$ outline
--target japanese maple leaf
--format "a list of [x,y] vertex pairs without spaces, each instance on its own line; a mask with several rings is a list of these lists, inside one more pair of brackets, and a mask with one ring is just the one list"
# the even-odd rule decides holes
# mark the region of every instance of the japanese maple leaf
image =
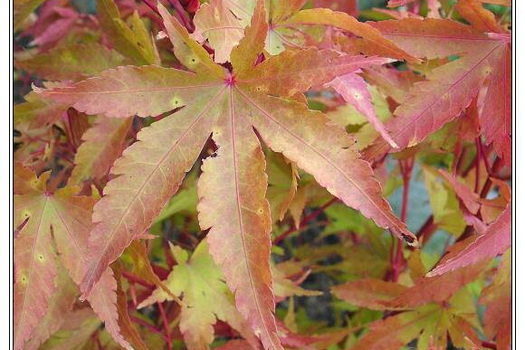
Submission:
[[99,117],[96,121],[94,126],[84,133],[82,137],[83,142],[78,149],[75,158],[75,167],[70,178],[71,183],[80,183],[91,178],[95,179],[99,179],[106,175],[114,162],[121,154],[123,150],[127,145],[126,140],[126,136],[132,124],[132,118],[119,119]]
[[486,306],[486,311],[484,317],[484,327],[486,335],[489,339],[495,338],[498,349],[511,349],[512,319],[512,288],[510,276],[511,274],[511,260],[510,249],[503,256],[492,284],[483,290],[480,297],[480,303]]
[[[42,321],[53,306],[57,293],[62,293],[64,289],[63,283],[70,282],[58,277],[59,261],[66,268],[72,280],[79,285],[85,272],[88,257],[87,246],[88,234],[91,226],[90,217],[94,201],[91,197],[74,196],[75,188],[66,187],[52,192],[47,189],[46,184],[50,173],[45,173],[37,178],[33,172],[17,164],[16,168],[15,191],[16,227],[22,227],[15,241],[15,305],[14,309],[16,330],[15,337],[15,349],[21,349],[26,341],[33,338],[33,330],[38,331],[35,336],[42,337],[39,333],[45,333],[46,329],[42,329]],[[106,270],[101,276],[101,280],[96,286],[88,299],[92,308],[105,323],[106,328],[116,341],[124,348],[131,349],[131,347],[121,335],[116,312],[116,282],[110,270]],[[52,327],[53,323],[48,323],[47,332]]]
[[400,284],[371,279],[353,281],[337,286],[332,289],[336,296],[352,304],[376,310],[400,310],[396,315],[372,323],[367,334],[354,345],[355,349],[397,349],[417,338],[418,342],[418,348],[427,348],[428,344],[432,342],[439,348],[446,347],[448,335],[455,346],[462,347],[466,344],[468,339],[477,341],[473,327],[480,328],[477,320],[476,306],[468,289],[463,287],[478,278],[487,266],[488,261],[484,261],[470,268],[464,268],[442,276],[415,279],[413,287],[408,288]]
[[[415,84],[395,112],[396,117],[388,121],[385,126],[389,134],[401,148],[410,147],[422,141],[430,134],[440,129],[444,124],[453,120],[465,109],[478,94],[484,83],[488,80],[488,88],[480,116],[481,131],[487,145],[492,143],[497,154],[504,159],[506,164],[510,164],[510,123],[511,119],[510,98],[510,44],[508,34],[501,33],[493,15],[486,9],[482,18],[472,7],[477,1],[469,1],[470,5],[463,1],[460,13],[473,25],[469,26],[450,20],[428,19],[422,20],[412,19],[378,22],[373,25],[386,37],[414,56],[428,59],[445,58],[456,54],[461,57],[434,69],[427,77],[427,80]],[[375,159],[389,151],[390,146],[379,139],[365,154],[367,159]],[[492,34],[497,30],[498,35]]]
[[[196,249],[189,260],[185,251],[178,247],[171,246],[171,250],[178,263],[173,269],[165,282],[168,288],[176,295],[183,295],[183,305],[181,313],[180,327],[186,343],[190,349],[206,349],[214,338],[213,326],[219,319],[228,323],[256,347],[258,342],[240,314],[235,308],[233,298],[224,282],[221,271],[214,263],[208,252],[208,245],[204,240]],[[142,302],[138,307],[144,307],[158,302],[162,302],[168,299],[169,295],[159,287],[152,295]]]
[[367,87],[365,80],[356,73],[352,73],[339,77],[337,77],[327,85],[334,88],[344,99],[347,102],[363,115],[367,118],[367,119],[381,135],[386,142],[394,148],[398,147],[397,145],[388,134],[384,128],[384,125],[378,117],[372,103],[372,96]]
[[41,95],[66,103],[83,112],[121,118],[136,114],[142,117],[161,114],[174,109],[180,110],[142,130],[138,135],[138,141],[126,150],[113,167],[112,173],[117,176],[106,185],[103,198],[95,205],[93,220],[96,224],[90,235],[91,259],[80,288],[87,296],[107,268],[135,238],[146,230],[168,201],[177,191],[186,171],[192,167],[210,135],[219,148],[216,154],[204,161],[198,186],[199,202],[199,222],[203,230],[209,229],[208,240],[211,255],[223,271],[229,288],[234,292],[238,309],[268,349],[281,349],[273,316],[274,302],[270,264],[271,231],[269,205],[265,198],[267,179],[259,135],[271,149],[294,161],[334,195],[397,236],[415,244],[415,238],[392,212],[388,203],[381,195],[381,187],[369,165],[352,148],[353,141],[345,131],[329,124],[329,119],[322,113],[308,109],[297,94],[368,65],[380,64],[384,59],[372,57],[340,55],[334,51],[311,49],[293,52],[287,51],[253,67],[263,49],[268,26],[262,2],[258,2],[252,21],[239,45],[233,49],[231,56],[232,72],[215,64],[208,54],[160,4],[159,9],[176,56],[191,72],[155,66],[128,67],[105,71],[101,76],[79,82],[70,87],[47,89]]
[[[315,42],[314,36],[309,34],[308,30],[314,26],[330,26],[353,34],[362,38],[369,45],[373,46],[376,54],[389,57],[411,60],[415,59],[385,38],[374,28],[341,11],[350,10],[352,1],[344,1],[345,5],[334,2],[323,1],[325,7],[331,6],[336,11],[326,8],[319,8],[300,10],[306,2],[305,0],[290,0],[286,1],[272,0],[264,0],[265,6],[268,10],[266,17],[269,23],[267,30],[265,46],[266,51],[272,55],[281,53],[288,47],[293,48],[309,46]],[[207,40],[211,47],[215,49],[215,62],[228,62],[232,50],[243,37],[244,29],[249,23],[255,8],[256,0],[213,0],[208,4],[204,4],[195,15],[196,32],[192,35],[200,42]],[[319,1],[316,5],[321,5]]]
[[445,260],[429,273],[430,276],[440,275],[459,268],[465,266],[473,264],[483,259],[494,257],[505,252],[511,245],[511,208],[509,205],[498,218],[486,228],[485,232],[481,233],[473,242],[466,247],[458,254]]

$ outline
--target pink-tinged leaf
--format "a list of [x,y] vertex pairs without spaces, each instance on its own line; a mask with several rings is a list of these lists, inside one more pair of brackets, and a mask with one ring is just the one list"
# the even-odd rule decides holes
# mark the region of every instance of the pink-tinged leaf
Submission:
[[[37,178],[26,169],[18,167],[17,187],[20,193],[15,200],[17,216],[14,223],[18,227],[25,219],[29,219],[15,241],[16,274],[15,293],[15,325],[22,321],[22,326],[17,326],[17,331],[23,332],[15,335],[17,350],[21,348],[35,327],[46,320],[42,318],[48,309],[54,292],[64,287],[55,280],[58,272],[57,267],[58,257],[54,249],[53,237],[62,263],[75,283],[80,283],[87,263],[87,241],[91,223],[90,217],[94,199],[88,197],[74,196],[76,188],[64,187],[51,194],[46,189],[47,174]],[[119,333],[116,313],[111,310],[115,308],[116,294],[107,289],[101,290],[111,282],[106,274],[103,282],[98,284],[90,302],[93,308],[97,312],[116,341],[125,348],[132,349]],[[115,301],[111,305],[112,297]],[[97,300],[97,294],[101,299]]]
[[510,229],[511,221],[511,207],[509,206],[479,237],[462,251],[462,253],[440,264],[427,275],[432,276],[440,275],[475,263],[484,259],[491,258],[503,253],[511,246],[511,233]]
[[268,29],[268,24],[266,20],[266,14],[263,0],[258,0],[250,26],[246,28],[244,38],[240,41],[238,46],[234,47],[231,53],[231,61],[236,70],[236,74],[240,76],[253,68],[259,55],[264,49],[266,37]]
[[367,42],[374,46],[377,50],[375,54],[398,59],[405,59],[412,62],[418,62],[415,58],[398,47],[393,43],[382,35],[379,31],[368,24],[360,22],[355,18],[343,12],[335,12],[329,9],[323,8],[308,9],[297,12],[283,23],[287,25],[322,25],[334,27],[354,34],[361,37]]
[[[396,118],[391,119],[385,126],[391,136],[401,148],[412,146],[422,141],[429,135],[457,117],[463,109],[467,107],[478,93],[482,85],[489,76],[492,82],[501,64],[499,62],[506,45],[500,41],[491,39],[467,26],[452,21],[427,19],[423,21],[416,20],[386,21],[376,25],[385,36],[416,56],[431,58],[436,58],[453,54],[466,54],[461,58],[434,69],[427,77],[428,81],[416,83],[409,92],[404,101],[395,111]],[[379,139],[366,153],[366,159],[376,159],[389,150],[389,146]],[[432,36],[434,45],[422,44]]]
[[383,310],[388,309],[383,302],[392,300],[406,292],[408,288],[400,284],[396,283],[373,279],[364,279],[350,282],[332,287],[331,292],[338,298],[344,300],[350,304],[365,308],[376,310]]
[[125,66],[105,71],[98,77],[85,80],[68,87],[55,88],[41,91],[40,95],[71,106],[80,111],[90,115],[101,114],[111,117],[125,118],[136,114],[141,117],[156,116],[170,110],[185,106],[200,96],[201,90],[218,85],[217,79],[209,76],[199,76],[188,72],[151,65],[141,67]]
[[215,52],[215,61],[221,63],[229,61],[232,50],[240,41],[243,38],[244,28],[249,22],[250,15],[243,13],[239,17],[233,12],[235,9],[229,1],[221,0],[211,0],[209,4],[203,4],[195,16],[194,21],[196,28],[196,32],[192,35],[201,42],[207,40]]
[[48,176],[44,175],[37,179],[33,176],[31,190],[23,194],[15,196],[15,208],[16,212],[14,226],[19,227],[24,221],[28,220],[15,240],[15,252],[14,257],[15,261],[14,310],[14,346],[16,350],[22,349],[25,342],[29,340],[33,331],[41,321],[47,310],[52,296],[56,289],[55,282],[58,273],[55,260],[56,256],[52,243],[51,228],[56,219],[49,204],[50,197],[43,195]]
[[466,108],[477,94],[483,83],[491,71],[489,59],[496,48],[484,56],[462,58],[435,69],[428,76],[428,81],[416,83],[409,92],[404,101],[395,111],[396,118],[390,119],[386,124],[386,128],[391,136],[401,148],[409,147],[419,143],[432,133],[438,130],[444,125],[458,116],[464,108]]
[[88,298],[88,300],[93,310],[104,323],[105,328],[116,342],[126,350],[133,350],[133,348],[121,334],[121,327],[119,323],[117,305],[117,283],[110,268],[102,276]]
[[414,286],[408,289],[396,298],[382,303],[389,308],[412,308],[434,302],[439,303],[447,300],[461,288],[480,277],[483,271],[488,266],[489,260],[479,262],[475,265],[465,268],[455,270],[440,276],[422,277],[416,280]]
[[35,33],[36,35],[32,43],[33,45],[42,46],[40,47],[50,46],[56,43],[65,36],[68,32],[72,30],[78,20],[80,16],[78,12],[68,8],[57,7],[55,11],[60,17],[53,22],[52,25],[47,26],[42,32]]
[[[305,106],[296,102],[268,96],[257,93],[238,89],[240,93],[251,107],[248,114],[252,119],[253,124],[264,140],[274,151],[283,153],[286,157],[296,162],[298,166],[314,176],[318,183],[349,206],[358,210],[365,216],[373,219],[378,226],[388,229],[398,237],[403,239],[413,245],[417,245],[417,239],[392,212],[389,204],[382,196],[380,183],[375,179],[374,174],[368,163],[360,159],[358,153],[352,149],[353,141],[351,137],[338,127],[329,125],[329,120],[324,114],[310,110]],[[330,139],[330,143],[325,142]]]
[[479,195],[471,190],[466,184],[460,182],[454,177],[449,173],[441,169],[440,168],[439,172],[447,181],[461,200],[465,206],[472,214],[476,214],[480,208]]
[[94,126],[87,131],[82,137],[83,142],[77,151],[75,158],[75,166],[70,179],[70,183],[79,183],[91,179],[99,179],[106,176],[114,162],[121,154],[127,145],[126,138],[132,123],[133,118],[120,119],[112,118],[98,117]]
[[482,31],[495,33],[502,32],[501,28],[498,24],[495,15],[489,10],[484,8],[481,0],[459,0],[455,7],[459,14],[471,24],[475,28]]
[[111,173],[119,176],[109,182],[104,190],[104,196],[95,207],[93,217],[95,225],[90,235],[90,250],[92,258],[81,287],[82,291],[87,294],[111,262],[115,261],[136,236],[141,234],[149,227],[171,196],[175,194],[186,172],[190,170],[210,134],[211,124],[220,110],[216,103],[224,94],[224,89],[198,89],[201,103],[196,103],[155,123],[138,134],[138,141],[126,150],[121,158],[117,160]]
[[397,350],[417,339],[416,349],[446,349],[450,339],[456,348],[481,348],[477,339],[477,335],[471,324],[476,312],[474,303],[469,303],[471,296],[460,292],[446,303],[440,304],[431,303],[410,311],[404,312],[376,321],[370,325],[368,332],[353,345],[351,349],[362,350]]
[[202,168],[203,172],[198,184],[199,202],[198,208],[200,225],[203,230],[210,229],[207,237],[211,254],[218,265],[222,268],[228,285],[234,294],[237,308],[261,340],[266,349],[283,349],[278,338],[274,315],[275,302],[272,290],[272,276],[269,264],[271,241],[270,233],[271,227],[269,205],[265,197],[267,186],[266,166],[262,149],[250,123],[250,106],[231,88],[224,102],[227,112],[222,115],[219,121],[220,129],[216,129],[212,136],[218,147],[217,156],[204,160]]
[[326,85],[330,86],[344,98],[344,100],[354,107],[359,112],[364,115],[390,146],[394,148],[398,147],[386,131],[383,124],[376,114],[375,109],[372,103],[372,97],[363,78],[353,72],[336,78]]
[[511,349],[512,321],[512,288],[510,276],[511,276],[511,255],[509,250],[504,255],[491,285],[483,290],[480,297],[480,304],[485,305],[486,309],[484,316],[484,325],[485,333],[490,340],[495,338],[498,349]]
[[27,101],[16,105],[14,109],[15,123],[18,126],[25,124],[32,128],[37,128],[52,124],[59,120],[69,107],[67,105],[44,99],[40,96],[33,92],[31,92],[23,98]]
[[297,51],[285,51],[277,56],[273,56],[246,73],[237,77],[238,82],[246,85],[251,85],[255,90],[285,97],[289,97],[315,86],[320,86],[331,81],[336,77],[357,71],[361,68],[385,64],[392,61],[386,58],[342,55],[332,50],[319,50],[311,48]]
[[511,141],[511,118],[512,114],[511,107],[511,54],[509,45],[502,45],[495,59],[486,97],[484,103],[480,118],[481,131],[485,137],[486,145],[493,144],[495,150],[499,157],[501,157],[506,165],[510,166],[512,160],[511,153],[512,148]]
[[59,274],[57,278],[57,288],[50,300],[48,309],[45,315],[34,330],[29,341],[25,345],[24,350],[35,350],[39,349],[41,344],[51,337],[51,335],[60,329],[66,320],[65,318],[72,309],[78,293],[78,289],[71,279],[68,276],[66,271],[63,268],[59,270]]
[[[89,262],[88,237],[91,226],[90,217],[95,200],[91,197],[73,196],[74,189],[64,187],[53,194],[51,204],[61,225],[53,225],[53,234],[62,264],[66,267],[70,276],[76,284],[80,284]],[[111,271],[107,270],[103,275],[88,299],[91,306],[95,312],[104,323],[106,328],[116,342],[126,349],[131,349],[130,345],[121,335],[118,320],[116,304],[117,300],[116,292],[116,282]]]
[[405,98],[407,91],[409,91],[412,85],[417,82],[422,80],[421,76],[415,74],[411,71],[401,71],[383,66],[366,67],[363,71],[363,75],[369,83],[375,86],[384,94],[394,99],[397,103],[401,103]]
[[[226,322],[235,329],[246,339],[250,349],[258,348],[259,341],[254,335],[251,330],[235,307],[232,294],[224,282],[224,278],[219,268],[215,265],[211,256],[208,252],[208,243],[204,240],[196,249],[189,260],[187,260],[187,253],[178,247],[170,246],[177,263],[173,268],[165,282],[171,294],[180,295],[184,303],[182,307],[180,325],[186,344],[190,350],[207,349],[214,339],[214,332],[213,325],[218,319]],[[157,288],[152,295],[142,302],[139,307],[144,307],[159,302],[171,299],[163,289]]]
[[224,344],[224,345],[214,348],[214,350],[253,350],[253,348],[247,341],[238,339],[234,339],[236,340],[231,340]]
[[[417,19],[390,20],[370,23],[376,29],[386,38],[390,40],[404,50],[418,58],[422,58],[433,59],[447,57],[451,55],[482,51],[486,50],[485,44],[491,44],[491,40],[485,34],[467,25],[454,21],[446,19],[434,19],[428,18],[423,20]],[[428,44],[432,41],[432,45]]]
[[[141,67],[127,67],[106,71],[99,77],[79,82],[69,88],[49,89],[41,93],[48,97],[61,100],[89,113],[101,113],[111,117],[124,117],[137,113],[142,116],[154,115],[185,107],[140,132],[136,143],[129,147],[116,162],[112,171],[113,178],[104,189],[104,197],[95,205],[88,253],[89,259],[82,278],[81,289],[87,298],[110,264],[117,259],[132,240],[143,235],[168,200],[177,190],[184,175],[191,167],[211,133],[218,147],[217,156],[205,159],[200,184],[199,220],[201,227],[211,229],[208,235],[211,254],[223,270],[227,284],[235,294],[237,308],[268,349],[281,349],[273,312],[275,306],[270,266],[270,212],[265,197],[267,178],[264,172],[265,164],[260,144],[253,127],[257,128],[271,147],[295,160],[333,193],[368,217],[372,217],[379,226],[389,229],[412,244],[417,245],[416,239],[392,212],[388,202],[381,196],[381,187],[369,165],[351,148],[353,141],[341,128],[327,126],[329,119],[321,113],[308,110],[304,103],[284,100],[266,95],[299,96],[313,85],[327,83],[338,75],[348,73],[368,64],[379,64],[386,59],[344,56],[332,51],[305,50],[315,62],[322,62],[322,75],[310,66],[291,75],[281,74],[282,81],[269,88],[243,80],[247,74],[236,75],[236,65],[231,75],[219,66],[214,66],[204,49],[188,37],[188,33],[160,6],[176,55],[184,51],[189,59],[182,62],[197,73],[151,66]],[[268,74],[260,64],[253,71],[263,76]],[[112,300],[105,300],[106,310],[112,310]],[[283,73],[282,61],[277,63]],[[110,282],[106,290],[113,290]],[[325,141],[334,140],[335,146]]]
[[92,42],[85,44],[78,44],[67,46],[59,46],[46,53],[39,53],[25,59],[16,61],[15,66],[37,75],[41,78],[49,80],[75,80],[84,78],[95,75],[103,71],[117,66],[122,64],[124,59],[121,55],[114,51],[108,49],[102,45],[97,43]]

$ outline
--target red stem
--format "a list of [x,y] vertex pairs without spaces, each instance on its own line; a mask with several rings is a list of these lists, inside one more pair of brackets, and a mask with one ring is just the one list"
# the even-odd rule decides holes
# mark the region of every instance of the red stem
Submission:
[[181,21],[181,24],[191,33],[196,29],[189,19],[188,14],[182,5],[179,0],[168,0],[176,12]]
[[482,341],[481,344],[483,347],[495,350],[497,350],[497,345],[494,343],[487,341]]
[[479,148],[478,149],[478,150],[481,154],[486,170],[489,176],[492,176],[491,169],[488,159],[485,153],[483,143],[482,145],[481,138],[479,137],[477,137],[476,142]]
[[476,151],[475,170],[475,181],[474,192],[478,194],[480,179],[480,170],[481,150],[481,145],[478,137],[477,139],[476,137],[476,147],[477,153]]
[[141,325],[147,328],[153,332],[160,335],[160,336],[166,340],[167,340],[165,335],[160,331],[152,325],[145,321],[132,315],[129,315],[130,320],[134,323]]
[[142,0],[145,4],[157,14],[160,16],[161,16],[159,11],[158,10],[157,6],[150,0]]
[[167,320],[165,311],[162,305],[162,303],[158,302],[158,306],[164,326],[166,334],[166,339],[168,347],[168,349],[172,349],[172,345],[171,332],[169,326],[168,320]]
[[275,238],[273,242],[274,245],[279,243],[290,235],[296,232],[305,226],[311,221],[321,214],[324,210],[333,204],[338,202],[338,198],[334,197],[329,201],[307,216],[303,218],[298,228],[293,227],[293,226],[283,233]]
[[[403,183],[402,205],[400,218],[402,222],[406,222],[408,211],[409,196],[410,182],[413,166],[413,158],[405,161],[399,161],[400,170],[402,175]],[[400,274],[405,265],[403,254],[403,243],[396,239],[393,239],[392,245],[391,256],[391,272],[389,277],[393,282],[397,282]]]
[[122,276],[123,276],[129,281],[143,286],[149,289],[155,289],[156,287],[154,285],[149,283],[134,275],[126,271],[122,271]]
[[430,215],[428,219],[425,222],[420,228],[416,235],[422,244],[424,244],[430,237],[433,232],[437,229],[438,225],[435,224],[434,221],[433,215]]

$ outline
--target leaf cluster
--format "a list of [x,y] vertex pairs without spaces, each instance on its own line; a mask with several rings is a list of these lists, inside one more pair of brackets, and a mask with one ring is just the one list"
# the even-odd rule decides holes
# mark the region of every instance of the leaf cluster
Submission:
[[102,0],[81,2],[62,0],[15,0],[17,103],[15,107],[15,247],[14,324],[16,350],[27,349],[393,349],[510,349],[511,93],[510,0],[389,0],[387,8],[365,7],[356,1],[272,0],[176,0],[162,1]]

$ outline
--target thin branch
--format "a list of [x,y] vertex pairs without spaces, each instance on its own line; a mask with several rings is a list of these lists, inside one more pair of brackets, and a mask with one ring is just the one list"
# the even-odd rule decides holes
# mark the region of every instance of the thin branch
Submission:
[[168,347],[168,349],[172,349],[172,344],[171,333],[168,320],[167,320],[165,311],[162,305],[163,304],[159,302],[157,303],[158,305],[159,311],[161,315],[162,321],[163,322],[166,334],[166,339]]
[[481,344],[484,347],[490,349],[497,350],[497,345],[495,343],[487,341],[482,341]]
[[196,29],[195,28],[193,24],[190,20],[188,14],[182,5],[179,0],[168,0],[169,2],[175,10],[175,11],[180,19],[181,23],[190,33],[194,31]]
[[147,6],[157,14],[160,16],[161,16],[159,11],[157,7],[153,2],[152,0],[142,0]]
[[[410,183],[413,168],[414,160],[413,158],[406,160],[400,160],[399,165],[403,180],[403,184],[402,205],[400,218],[402,222],[406,222],[408,212]],[[399,240],[395,239],[392,241],[391,258],[391,270],[387,277],[389,279],[394,282],[397,282],[400,274],[405,265],[405,262],[403,256],[403,244]]]
[[477,193],[479,189],[480,175],[481,145],[479,138],[478,136],[476,139],[476,147],[477,153],[476,151],[475,166],[475,181],[474,192]]
[[122,276],[126,278],[129,281],[143,286],[149,289],[154,289],[156,288],[155,285],[151,284],[136,276],[132,274],[127,271],[122,271]]
[[167,340],[165,335],[160,331],[152,325],[145,321],[132,315],[129,315],[129,317],[132,322],[145,327],[152,331],[153,332],[160,335],[160,336],[166,340]]

